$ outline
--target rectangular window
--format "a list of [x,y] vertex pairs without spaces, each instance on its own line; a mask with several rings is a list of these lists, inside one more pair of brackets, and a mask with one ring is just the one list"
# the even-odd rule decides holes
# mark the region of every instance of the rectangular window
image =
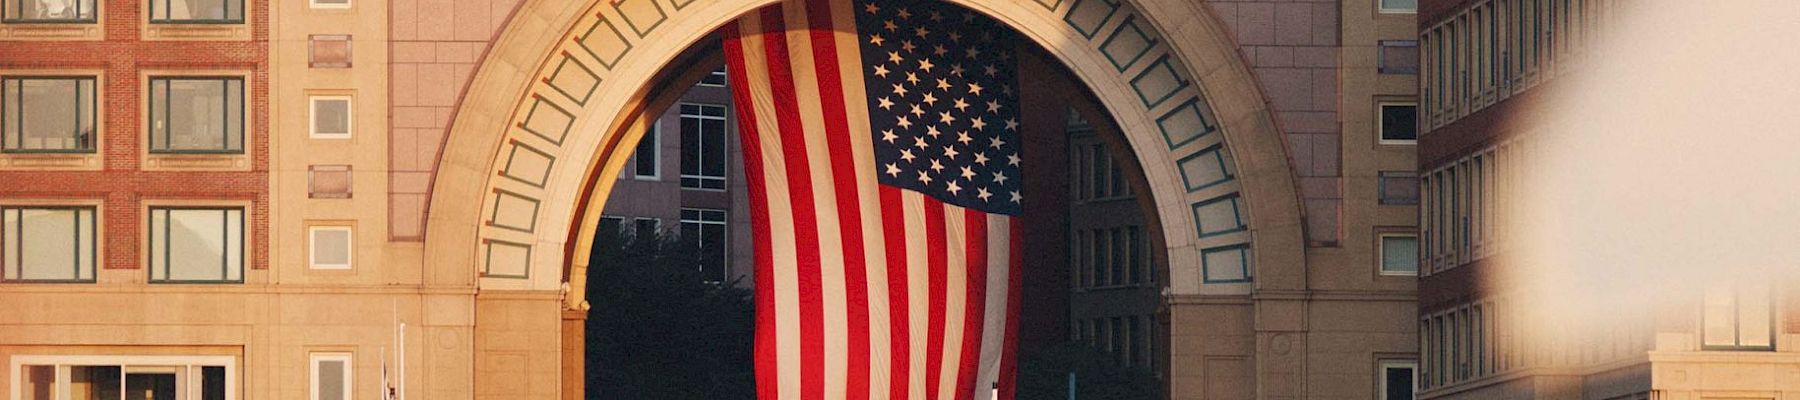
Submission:
[[1704,294],[1704,305],[1703,350],[1754,351],[1774,351],[1774,299],[1771,285],[1767,283],[1746,283],[1730,286],[1711,288]]
[[597,228],[596,239],[596,243],[618,243],[623,237],[624,218],[612,216],[602,216]]
[[244,23],[244,0],[150,0],[150,23],[157,24],[239,24]]
[[310,358],[311,370],[310,390],[311,394],[311,400],[351,400],[353,369],[351,353],[333,352],[331,353],[312,353]]
[[10,76],[1,79],[0,92],[0,130],[5,134],[0,151],[8,153],[91,153],[95,151],[97,118],[96,77],[32,77]]
[[645,180],[658,180],[660,173],[659,165],[660,161],[660,123],[652,122],[650,128],[646,130],[645,134],[638,144],[634,153],[634,172],[635,178]]
[[723,66],[702,77],[701,81],[697,84],[700,86],[715,87],[725,87],[728,83],[726,70]]
[[1378,72],[1382,74],[1417,74],[1419,70],[1419,42],[1412,40],[1383,40],[1378,42],[1379,62]]
[[245,230],[244,207],[203,208],[199,207],[150,207],[149,230],[150,283],[242,283],[245,258]]
[[1416,144],[1418,127],[1417,108],[1417,103],[1387,102],[1377,103],[1380,115],[1377,129],[1380,133],[1380,141],[1384,144]]
[[727,233],[728,223],[726,210],[681,208],[681,234],[684,241],[692,241],[702,256],[700,275],[708,282],[726,282],[729,278],[728,263],[729,245]]
[[1145,269],[1145,260],[1146,256],[1144,240],[1144,236],[1141,231],[1140,227],[1134,225],[1127,228],[1129,248],[1128,255],[1130,275],[1130,282],[1133,284],[1140,284],[1146,282],[1148,273]]
[[1092,278],[1091,282],[1093,287],[1102,287],[1110,284],[1106,273],[1108,256],[1109,252],[1107,249],[1108,239],[1105,230],[1091,230],[1091,246],[1089,251],[1092,269],[1091,270]]
[[1417,236],[1410,234],[1380,234],[1379,239],[1381,257],[1380,275],[1391,276],[1418,276],[1419,245]]
[[1379,376],[1381,400],[1413,400],[1417,386],[1417,361],[1381,361],[1379,369]]
[[97,255],[96,242],[96,207],[88,206],[67,207],[0,207],[0,251],[0,263],[4,268],[4,282],[94,282]]
[[151,77],[149,105],[150,153],[198,153],[243,154],[245,133],[244,81],[243,77]]
[[315,139],[348,139],[352,137],[352,99],[347,96],[310,96],[310,127],[311,137]]
[[354,245],[352,228],[344,226],[316,226],[309,229],[309,263],[312,269],[335,270],[347,270],[352,268]]
[[725,190],[727,147],[726,107],[721,105],[691,104],[680,104],[681,130],[681,184],[683,188],[717,190]]
[[1379,13],[1416,13],[1418,0],[1377,0],[1379,3]]
[[1129,249],[1129,245],[1125,242],[1127,238],[1123,228],[1118,228],[1108,229],[1110,240],[1109,246],[1111,257],[1109,274],[1112,285],[1125,285],[1128,281],[1126,267],[1128,254],[1125,252]]
[[4,15],[0,17],[5,23],[92,23],[96,22],[96,0],[1,0]]
[[634,219],[634,235],[639,238],[648,239],[657,237],[660,232],[660,220],[656,218],[646,218],[640,217]]
[[310,0],[309,3],[311,8],[320,9],[346,9],[351,7],[351,0]]
[[1135,316],[1129,318],[1128,323],[1127,330],[1129,338],[1127,365],[1137,366],[1144,364],[1143,359],[1143,355],[1145,351],[1144,339],[1146,335],[1142,328],[1141,317]]
[[111,400],[154,399],[226,400],[236,399],[236,361],[234,356],[120,356],[98,355],[14,355],[11,373],[18,384],[13,399],[48,400],[52,399]]

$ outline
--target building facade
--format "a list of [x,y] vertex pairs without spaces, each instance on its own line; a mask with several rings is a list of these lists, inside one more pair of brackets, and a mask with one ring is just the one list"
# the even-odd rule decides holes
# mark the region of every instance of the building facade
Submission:
[[1576,90],[1575,82],[1593,73],[1593,55],[1602,48],[1625,39],[1617,34],[1625,18],[1654,3],[1623,0],[1471,0],[1426,2],[1419,15],[1422,48],[1419,168],[1422,179],[1419,323],[1422,399],[1611,399],[1792,398],[1800,381],[1800,357],[1795,354],[1794,292],[1779,273],[1748,281],[1715,283],[1689,281],[1679,290],[1652,289],[1654,300],[1601,311],[1557,302],[1559,289],[1520,277],[1521,272],[1561,268],[1605,268],[1591,265],[1531,265],[1525,249],[1534,225],[1526,205],[1549,139],[1599,133],[1570,130],[1571,125],[1547,112],[1547,106]]
[[[429,399],[580,398],[586,249],[604,217],[654,218],[664,231],[691,219],[702,237],[721,221],[726,243],[742,230],[734,141],[708,147],[711,121],[731,122],[705,98],[673,99],[662,118],[635,119],[674,67],[706,58],[687,51],[716,27],[769,1],[601,0],[566,2],[411,0],[5,0],[0,26],[0,64],[8,129],[0,156],[1,253],[11,258],[0,288],[0,397],[31,400],[92,393],[104,398],[170,393],[191,399],[379,398],[387,389]],[[1073,247],[1047,265],[1083,265],[1049,289],[1072,302],[1124,281],[1133,298],[1152,299],[1146,347],[1176,399],[1395,398],[1418,360],[1414,253],[1418,246],[1414,147],[1404,125],[1420,71],[1414,7],[1406,0],[955,1],[1001,18],[1041,46],[1093,100],[1083,119],[1119,129],[1110,156],[1143,177],[1130,191],[1140,206],[1141,225],[1069,223],[1055,243],[1103,242],[1107,253],[1130,247],[1133,225],[1146,237],[1145,274],[1132,281],[1131,263]],[[1128,311],[1055,311],[1073,328],[1121,338],[1144,307]],[[1107,187],[1095,206],[1119,196],[1109,170],[1103,184],[1034,183],[1036,190],[1079,196]],[[1061,155],[1092,160],[1092,142],[1078,134]],[[692,141],[703,150],[694,173],[673,156]],[[646,142],[664,154],[643,165],[628,156]],[[663,140],[691,119],[702,140]]]

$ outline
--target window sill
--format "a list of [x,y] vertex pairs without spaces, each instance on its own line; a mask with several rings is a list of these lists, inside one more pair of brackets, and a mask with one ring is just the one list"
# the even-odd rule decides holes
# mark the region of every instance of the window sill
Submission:
[[143,24],[141,31],[142,40],[149,41],[247,41],[251,39],[250,25],[246,23],[219,24],[215,23],[191,23],[187,24],[173,23],[157,23],[153,24]]
[[248,154],[146,154],[144,158],[143,170],[151,171],[250,171],[250,159]]
[[9,41],[96,41],[104,39],[104,26],[97,22],[64,23],[22,22],[9,22],[0,25],[0,40]]
[[0,170],[31,171],[89,171],[100,170],[103,165],[103,156],[98,153],[6,153],[0,155]]

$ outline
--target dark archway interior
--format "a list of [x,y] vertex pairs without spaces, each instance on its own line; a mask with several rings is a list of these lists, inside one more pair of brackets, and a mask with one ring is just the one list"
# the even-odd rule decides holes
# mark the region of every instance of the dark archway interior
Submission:
[[[640,115],[646,130],[604,206],[588,272],[588,297],[593,309],[587,322],[588,398],[753,398],[751,252],[742,161],[719,39],[715,35],[694,45],[662,72]],[[1161,229],[1142,170],[1119,128],[1076,77],[1042,49],[1028,43],[1019,50],[1022,156],[1029,168],[1022,178],[1029,197],[1022,218],[1028,222],[1020,329],[1020,398],[1063,394],[1070,371],[1077,373],[1082,392],[1114,398],[1164,398],[1167,391],[1167,317],[1161,293],[1168,276]]]

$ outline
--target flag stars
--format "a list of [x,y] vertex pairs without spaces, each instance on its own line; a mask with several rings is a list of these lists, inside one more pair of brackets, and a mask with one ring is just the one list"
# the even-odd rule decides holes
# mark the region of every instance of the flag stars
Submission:
[[954,122],[955,118],[948,112],[939,112],[939,122],[948,124]]
[[905,52],[911,53],[915,51],[917,47],[912,41],[908,40],[903,40],[901,47]]
[[994,149],[998,149],[1002,146],[1006,144],[1006,142],[1002,140],[997,136],[989,138],[990,144],[989,142],[989,147]]
[[1019,203],[1022,198],[1018,192],[1019,191],[1012,191],[1010,194],[1010,198],[1011,202],[1015,203]]
[[896,163],[889,163],[885,165],[886,173],[893,177],[897,177],[901,171],[898,167]]
[[922,116],[924,113],[923,109],[917,104],[912,104],[909,112],[915,116]]
[[962,33],[955,31],[953,31],[947,35],[953,41],[951,42],[956,42],[960,43],[960,39],[962,38]]
[[951,74],[960,77],[964,74],[965,70],[960,64],[952,64],[951,69]]
[[865,3],[864,8],[865,12],[869,14],[877,14],[881,8],[873,3]]
[[885,39],[879,34],[872,34],[869,40],[870,43],[877,46],[881,46],[885,44]]
[[929,168],[933,170],[933,172],[941,172],[944,167],[941,162],[937,159],[931,159],[931,165]]
[[947,91],[952,88],[952,85],[945,79],[940,78],[936,80],[938,89],[941,90]]
[[897,10],[897,15],[904,19],[909,19],[913,15],[907,8],[901,8]]
[[986,188],[977,188],[977,193],[978,193],[976,197],[983,201],[983,202],[987,202],[992,195]]
[[883,140],[891,144],[895,143],[897,136],[892,129],[887,129],[882,131],[882,140]]
[[971,167],[963,166],[965,167],[960,167],[961,172],[960,176],[966,179],[971,179],[977,175]]
[[1005,185],[1006,180],[1011,179],[1002,172],[993,172],[993,181],[997,184],[1001,185]]
[[997,113],[1003,106],[997,101],[989,100],[991,101],[986,102],[987,112],[992,113]]
[[986,166],[989,160],[989,158],[982,152],[975,153],[975,158],[974,162],[981,165]]
[[920,136],[918,137],[914,137],[914,142],[913,146],[918,148],[923,149],[927,148],[927,145],[925,141],[924,137]]
[[972,119],[971,126],[974,129],[979,130],[983,130],[987,124],[982,117],[976,117]]
[[977,83],[971,81],[968,85],[968,92],[972,95],[976,96],[980,96],[984,88]]
[[897,65],[905,60],[900,56],[898,52],[889,51],[888,58],[890,62],[894,63]]
[[916,85],[920,79],[918,78],[916,73],[912,72],[906,72],[906,80],[908,83]]
[[957,195],[963,189],[953,180],[947,181],[947,185],[946,190],[953,195]]
[[923,72],[929,73],[935,66],[929,59],[921,59],[919,69]]
[[937,126],[928,126],[926,134],[934,139],[941,135],[941,133]]
[[928,92],[923,95],[922,102],[928,105],[935,106],[935,104],[938,100],[934,94]]
[[897,31],[898,27],[892,20],[888,20],[883,22],[884,29],[891,31]]
[[1016,118],[1008,118],[1005,122],[1005,129],[1010,130],[1016,130],[1018,123]]
[[914,34],[918,37],[923,38],[927,37],[930,32],[927,28],[923,27],[918,27],[914,29]]
[[992,64],[987,64],[989,65],[984,66],[984,74],[990,77],[994,77],[997,75],[998,71],[997,67]]
[[925,184],[929,184],[932,180],[932,179],[926,172],[922,171],[917,171],[917,180]]
[[962,153],[955,150],[954,146],[943,146],[943,154],[948,158],[953,160]]
[[897,124],[902,128],[909,128],[912,126],[912,122],[910,120],[907,116],[902,115],[897,117]]
[[887,66],[880,64],[875,65],[875,69],[874,73],[879,77],[885,78],[891,72],[885,67]]
[[1011,166],[1019,166],[1021,159],[1015,154],[1010,154],[1007,156],[1008,160],[1008,164]]
[[947,49],[941,44],[934,45],[932,54],[935,56],[941,56],[948,53],[948,49]]
[[935,10],[930,13],[929,17],[931,21],[936,22],[941,21],[943,18],[941,12]]
[[917,157],[912,153],[911,149],[900,149],[901,154],[900,158],[905,161],[911,163]]
[[954,106],[959,112],[967,111],[965,109],[971,105],[962,98],[959,98],[954,101]]
[[980,55],[980,50],[976,48],[969,48],[964,50],[965,58],[971,59],[975,59]]
[[894,104],[889,98],[884,96],[878,99],[878,106],[885,110],[890,110]]
[[892,84],[893,93],[899,96],[904,97],[909,91],[901,84]]

